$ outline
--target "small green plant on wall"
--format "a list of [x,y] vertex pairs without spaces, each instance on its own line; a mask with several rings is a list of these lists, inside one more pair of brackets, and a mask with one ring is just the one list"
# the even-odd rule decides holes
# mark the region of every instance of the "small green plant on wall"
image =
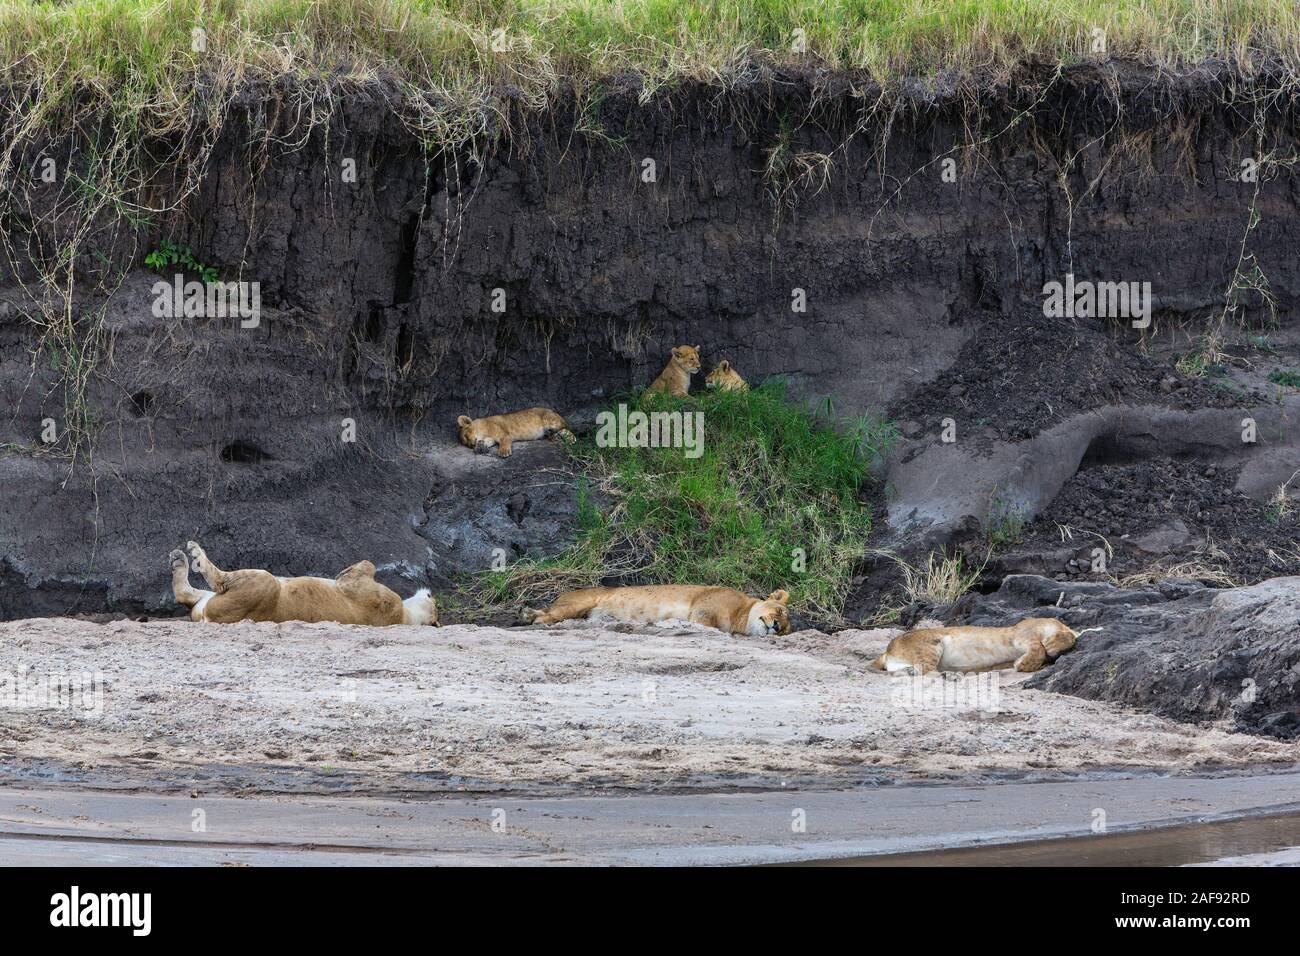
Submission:
[[169,268],[179,266],[182,270],[198,276],[203,282],[215,282],[219,280],[219,270],[214,266],[203,263],[197,260],[189,246],[175,243],[164,239],[160,243],[158,248],[148,253],[145,258],[146,266],[160,273]]

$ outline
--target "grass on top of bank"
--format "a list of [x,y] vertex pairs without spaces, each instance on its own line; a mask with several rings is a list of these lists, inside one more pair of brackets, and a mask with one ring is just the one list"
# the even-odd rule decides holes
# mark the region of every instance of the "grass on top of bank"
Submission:
[[40,111],[55,111],[78,93],[116,104],[119,115],[135,115],[145,128],[170,128],[190,118],[186,107],[194,90],[221,91],[251,80],[296,79],[310,86],[388,77],[417,97],[433,92],[459,102],[487,100],[507,87],[540,105],[564,80],[577,84],[630,71],[643,75],[648,88],[685,79],[726,82],[751,76],[758,61],[802,64],[863,71],[876,79],[1005,68],[1024,61],[1064,63],[1120,57],[1173,67],[1217,59],[1252,69],[1266,60],[1300,63],[1300,15],[1293,0],[871,0],[448,0],[0,0],[0,53],[10,80],[35,79],[42,91]]
[[793,608],[838,617],[871,528],[871,509],[859,497],[873,461],[885,453],[897,434],[891,426],[866,418],[836,420],[829,400],[816,411],[788,396],[785,382],[773,379],[748,392],[707,393],[684,400],[652,393],[627,400],[627,409],[700,415],[703,423],[702,453],[693,458],[688,448],[601,447],[598,430],[582,437],[570,452],[584,479],[578,490],[578,533],[574,545],[554,559],[520,561],[503,570],[482,574],[476,585],[482,606],[545,601],[564,589],[595,585],[611,577],[623,583],[689,583],[732,587],[757,597],[780,587],[791,591]]

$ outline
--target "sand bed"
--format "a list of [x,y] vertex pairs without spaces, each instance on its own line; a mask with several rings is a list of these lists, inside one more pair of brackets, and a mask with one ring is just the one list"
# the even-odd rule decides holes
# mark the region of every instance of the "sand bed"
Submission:
[[0,711],[0,760],[11,775],[57,772],[58,779],[142,786],[219,778],[225,786],[311,789],[339,784],[381,790],[523,787],[784,785],[812,781],[967,779],[1004,772],[1047,774],[1147,767],[1164,772],[1296,763],[1300,745],[1181,723],[1104,704],[1019,686],[1025,676],[1003,671],[958,685],[921,685],[866,670],[895,631],[800,632],[774,639],[737,638],[690,626],[612,627],[578,623],[546,630],[473,627],[371,629],[327,624],[196,625],[182,620],[98,624],[68,619],[36,619],[0,624],[0,671],[34,680],[57,674],[103,673],[100,713],[82,712],[93,696],[65,710],[7,703]]

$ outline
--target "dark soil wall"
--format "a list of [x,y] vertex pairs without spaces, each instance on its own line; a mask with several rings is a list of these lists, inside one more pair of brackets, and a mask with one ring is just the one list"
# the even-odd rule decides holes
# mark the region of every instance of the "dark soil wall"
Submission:
[[[0,270],[0,388],[8,414],[0,424],[0,617],[101,611],[166,612],[171,606],[166,554],[196,536],[218,562],[326,575],[368,556],[400,590],[486,567],[494,552],[541,553],[562,547],[573,494],[554,448],[533,443],[505,463],[455,446],[453,419],[543,403],[582,420],[616,393],[650,380],[676,343],[701,344],[707,368],[725,356],[750,380],[784,374],[809,396],[832,395],[842,413],[892,409],[921,419],[942,410],[927,382],[960,399],[951,366],[975,344],[1020,336],[1036,348],[1010,350],[1008,376],[1023,353],[1069,365],[1079,343],[1042,329],[1041,286],[1072,269],[1079,277],[1152,282],[1160,327],[1217,313],[1240,249],[1255,185],[1233,181],[1242,156],[1296,152],[1296,105],[1283,95],[1256,105],[1273,80],[1234,89],[1210,72],[1175,80],[1121,67],[987,90],[982,101],[916,95],[870,114],[875,98],[789,76],[733,91],[682,89],[639,107],[634,94],[611,86],[604,97],[523,119],[482,153],[427,154],[375,93],[348,97],[300,143],[260,100],[239,108],[217,141],[184,221],[154,224],[138,245],[104,239],[102,255],[133,267],[113,297],[76,302],[79,315],[104,307],[108,340],[90,389],[100,432],[93,459],[76,465],[36,450],[43,417],[62,420],[65,397],[46,361],[31,362],[37,337],[19,281],[33,272],[21,255]],[[1160,387],[1169,362],[1142,356],[1109,386],[1047,375],[1044,413],[988,381],[993,403],[957,409],[999,441],[1020,441],[1074,414],[1121,400],[1177,409],[1255,404],[1259,399]],[[224,276],[261,282],[262,324],[155,318],[143,253],[164,236],[186,242]],[[1260,185],[1251,247],[1289,327],[1300,290],[1300,210],[1293,173],[1282,168]],[[1133,332],[1081,320],[1089,352],[1133,354]],[[14,249],[51,237],[30,215],[4,218]],[[957,152],[957,183],[942,182],[940,157],[974,140],[979,152]],[[356,160],[358,183],[341,182],[342,160]],[[807,312],[791,312],[793,288],[807,290]],[[253,116],[289,141],[263,142]],[[491,312],[492,289],[505,289],[505,313]],[[339,440],[347,418],[356,421],[357,443]],[[657,183],[641,181],[644,159],[655,160]],[[831,157],[823,187],[813,153]]]

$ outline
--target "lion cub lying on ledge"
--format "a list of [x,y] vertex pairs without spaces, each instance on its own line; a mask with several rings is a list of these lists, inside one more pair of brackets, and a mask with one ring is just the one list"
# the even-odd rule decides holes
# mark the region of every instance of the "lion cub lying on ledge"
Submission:
[[186,543],[195,567],[212,590],[193,589],[189,582],[190,563],[182,550],[172,550],[170,557],[176,602],[191,608],[191,620],[230,624],[247,619],[261,622],[320,621],[381,626],[398,624],[439,625],[436,604],[428,589],[422,589],[404,602],[397,594],[374,579],[375,567],[370,561],[362,561],[347,568],[334,579],[315,577],[278,577],[264,570],[223,571],[210,562],[202,548],[193,541]]
[[884,654],[872,662],[871,667],[889,672],[906,671],[922,674],[938,671],[978,671],[1010,664],[1019,672],[1035,672],[1059,655],[1073,648],[1080,634],[1055,618],[1028,618],[1008,628],[965,626],[924,628],[910,631],[891,640]]
[[499,457],[510,457],[513,442],[544,439],[556,434],[572,439],[572,433],[565,419],[557,413],[544,407],[535,407],[529,409],[476,419],[461,414],[457,421],[460,442],[478,453],[486,452],[495,446]]
[[753,636],[789,633],[790,623],[786,606],[790,595],[784,590],[776,590],[766,599],[751,598],[734,589],[691,585],[658,585],[629,587],[597,587],[563,593],[546,611],[525,608],[525,619],[532,623],[550,624],[569,619],[586,618],[592,620],[613,619],[645,624],[674,619],[684,620],[737,634]]

